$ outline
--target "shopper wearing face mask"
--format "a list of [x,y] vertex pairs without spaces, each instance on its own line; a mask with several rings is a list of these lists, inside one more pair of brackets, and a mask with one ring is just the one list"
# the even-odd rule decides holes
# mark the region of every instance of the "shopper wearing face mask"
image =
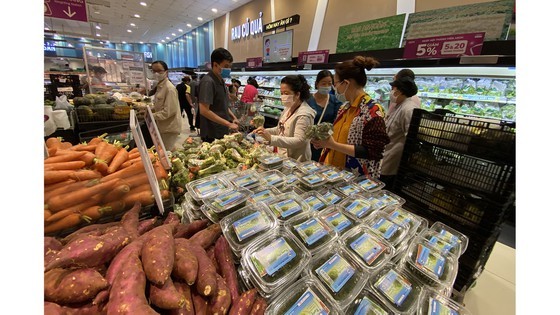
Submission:
[[227,50],[223,48],[216,48],[211,55],[211,61],[212,69],[202,79],[199,84],[198,98],[200,117],[200,134],[203,141],[207,142],[211,142],[216,139],[220,139],[231,131],[237,131],[239,122],[229,107],[229,91],[223,79],[230,77],[231,67],[233,60],[231,53]]
[[311,151],[309,143],[305,136],[305,130],[312,125],[316,112],[304,101],[310,98],[310,88],[305,78],[301,75],[288,75],[282,79],[280,88],[282,104],[285,108],[280,116],[278,125],[273,128],[268,128],[260,127],[253,131],[260,135],[278,150],[279,154],[296,159],[298,161],[308,161],[311,157]]
[[[393,80],[394,81],[401,78],[402,77],[409,77],[413,80],[415,80],[415,73],[410,69],[402,69],[394,75]],[[389,107],[389,109],[387,115],[388,116],[392,113],[395,108],[396,103],[390,100]],[[421,106],[421,102],[420,98],[416,95],[415,95],[411,97],[411,100],[416,103],[419,107]]]
[[[322,122],[334,123],[336,117],[341,104],[332,92],[333,81],[334,79],[333,74],[328,70],[322,70],[317,75],[315,83],[315,89],[318,91],[312,95],[307,101],[310,107],[316,111],[316,115],[314,120],[314,124],[318,124]],[[317,149],[311,144],[312,160],[319,161],[322,149]]]
[[389,140],[386,132],[383,108],[372,99],[364,90],[367,80],[365,69],[370,70],[379,63],[371,57],[356,56],[353,60],[346,61],[335,66],[334,85],[336,96],[339,101],[344,102],[339,111],[334,123],[334,134],[329,139],[322,141],[311,141],[315,147],[324,149],[321,155],[320,161],[333,166],[350,170],[357,174],[379,177],[381,163],[385,147]]
[[393,111],[386,117],[387,132],[390,139],[390,143],[386,147],[383,160],[383,164],[381,170],[381,179],[389,190],[393,189],[394,181],[403,152],[404,147],[413,111],[416,108],[420,108],[420,105],[415,102],[413,98],[417,93],[418,89],[412,77],[404,76],[391,82],[392,90],[390,96],[391,102],[396,104]]
[[162,61],[154,61],[151,66],[151,68],[157,88],[154,98],[154,104],[153,115],[166,150],[173,151],[178,137],[181,131],[182,126],[182,122],[179,102],[176,88],[168,78],[168,67],[166,63]]

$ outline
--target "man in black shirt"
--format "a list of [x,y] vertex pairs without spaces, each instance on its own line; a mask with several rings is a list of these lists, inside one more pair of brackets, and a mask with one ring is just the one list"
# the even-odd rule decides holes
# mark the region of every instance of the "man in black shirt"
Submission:
[[193,119],[192,106],[190,100],[190,87],[189,85],[190,81],[190,77],[186,76],[182,78],[182,82],[177,85],[176,87],[178,94],[179,103],[180,103],[181,112],[186,112],[191,132],[195,130]]

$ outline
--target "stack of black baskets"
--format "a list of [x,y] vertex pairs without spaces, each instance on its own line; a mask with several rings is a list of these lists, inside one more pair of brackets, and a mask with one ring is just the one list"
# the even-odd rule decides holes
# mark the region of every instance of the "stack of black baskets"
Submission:
[[454,295],[457,300],[461,300],[483,270],[500,232],[500,227],[504,220],[506,212],[515,199],[515,123],[460,115],[445,111],[431,112],[415,108],[412,118],[395,185],[395,192],[407,200],[404,207],[428,219],[431,223],[439,221],[444,223],[468,236],[469,242],[465,253],[459,260],[460,266],[454,286]]

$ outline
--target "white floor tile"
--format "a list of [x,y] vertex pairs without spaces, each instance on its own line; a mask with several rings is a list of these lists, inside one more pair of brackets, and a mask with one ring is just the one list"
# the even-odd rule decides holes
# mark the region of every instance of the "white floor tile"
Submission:
[[474,315],[515,315],[515,284],[509,282],[500,277],[493,274],[485,270],[477,280],[475,287],[470,289],[466,294],[463,302],[468,310]]
[[497,242],[494,247],[492,252],[485,266],[485,271],[488,271],[501,278],[513,284],[515,284],[516,249],[515,249],[498,242]]

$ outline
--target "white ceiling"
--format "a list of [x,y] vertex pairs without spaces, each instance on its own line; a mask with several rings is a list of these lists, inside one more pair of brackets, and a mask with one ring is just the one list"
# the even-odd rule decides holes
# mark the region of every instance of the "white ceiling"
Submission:
[[[82,22],[44,17],[44,27],[56,32],[57,35],[63,35],[103,40],[103,41],[135,43],[141,42],[148,43],[160,42],[168,37],[172,40],[192,29],[186,26],[188,22],[194,28],[223,15],[251,1],[252,0],[86,0],[88,12],[88,22]],[[148,6],[142,6],[139,2],[145,2]],[[212,12],[212,8],[217,8],[217,13]],[[203,22],[199,21],[197,17],[203,17]],[[138,14],[141,18],[136,18],[133,14]],[[101,30],[95,29],[96,25],[100,26]],[[130,26],[132,22],[136,26]],[[182,33],[177,29],[183,29]],[[131,30],[130,34],[127,30]]]

